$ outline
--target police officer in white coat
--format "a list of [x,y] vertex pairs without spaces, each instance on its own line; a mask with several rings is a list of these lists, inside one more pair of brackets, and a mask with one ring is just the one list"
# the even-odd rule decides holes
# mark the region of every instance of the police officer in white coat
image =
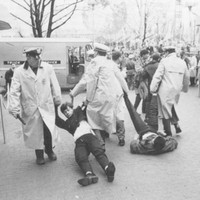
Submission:
[[[128,94],[128,88],[126,84],[123,85],[123,83],[126,83],[123,78],[120,71],[116,68],[116,64],[111,60],[107,59],[106,55],[109,48],[102,44],[96,44],[94,49],[96,56],[92,61],[88,67],[88,71],[84,81],[80,81],[71,92],[70,95],[74,97],[86,89],[86,99],[88,103],[87,108],[87,116],[88,122],[94,130],[96,135],[99,136],[99,130],[100,132],[105,131],[110,134],[116,132],[117,109],[119,103],[123,97],[123,92],[122,87]],[[103,146],[104,144],[100,137],[99,138]],[[122,80],[118,80],[121,78]]]
[[16,118],[21,117],[25,124],[22,124],[22,128],[24,137],[25,145],[30,148],[35,149],[36,157],[36,163],[40,165],[45,163],[44,156],[44,149],[49,159],[53,161],[57,159],[55,154],[52,149],[54,147],[58,137],[55,124],[55,105],[59,105],[61,102],[61,90],[52,65],[41,61],[40,57],[41,49],[35,48],[30,48],[24,51],[27,59],[24,64],[20,66],[15,70],[12,82],[10,91],[9,106],[9,112]]
[[174,124],[176,129],[177,129],[177,134],[181,128],[177,127],[176,127],[178,123],[178,116],[177,116],[174,108],[178,103],[181,91],[186,92],[188,91],[189,83],[189,72],[187,68],[186,63],[180,58],[176,57],[175,47],[171,46],[169,46],[165,48],[165,53],[166,57],[161,60],[151,82],[150,89],[151,93],[157,93],[158,95],[158,114],[160,118],[162,118],[164,129],[166,135],[171,136],[172,135],[171,128],[171,123]]

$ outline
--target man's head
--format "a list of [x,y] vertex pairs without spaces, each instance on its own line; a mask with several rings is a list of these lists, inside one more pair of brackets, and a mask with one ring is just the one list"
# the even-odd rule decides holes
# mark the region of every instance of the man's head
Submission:
[[90,62],[94,57],[95,53],[93,49],[91,49],[87,51],[88,61]]
[[149,56],[149,51],[146,49],[144,49],[140,51],[140,56],[143,60],[147,60]]
[[152,60],[158,62],[160,61],[161,57],[159,53],[154,53],[152,56]]
[[166,142],[164,138],[165,137],[159,136],[158,136],[154,138],[153,143],[154,149],[158,151],[162,150],[164,147]]
[[120,51],[116,51],[112,52],[112,60],[118,64],[120,64],[122,60],[122,55]]
[[14,71],[16,67],[16,65],[14,64],[11,65],[11,70]]
[[176,48],[173,46],[166,46],[164,49],[165,54],[167,57],[168,54],[175,53],[176,52]]
[[159,151],[163,149],[165,145],[166,142],[164,137],[161,136],[156,134],[157,133],[149,132],[147,133],[142,136],[142,140],[148,141],[148,143],[151,143],[153,147],[156,151]]
[[97,43],[95,43],[94,46],[94,50],[96,53],[97,54],[101,56],[106,56],[107,52],[109,51],[109,47],[103,44]]
[[26,55],[27,61],[30,66],[35,68],[36,66],[37,68],[40,60],[40,55],[42,50],[39,48],[34,48],[36,47],[32,48],[31,48],[24,50],[24,52]]
[[72,116],[73,112],[73,104],[69,102],[66,102],[62,104],[60,108],[61,112],[68,118]]

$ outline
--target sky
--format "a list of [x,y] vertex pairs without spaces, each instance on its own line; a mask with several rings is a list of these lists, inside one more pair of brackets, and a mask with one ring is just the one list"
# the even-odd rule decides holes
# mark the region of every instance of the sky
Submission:
[[[112,17],[112,10],[109,8],[100,8],[96,6],[93,14],[91,9],[86,12],[86,18],[83,17],[83,11],[88,5],[88,0],[85,0],[84,3],[81,3],[71,20],[67,22],[68,23],[58,30],[54,32],[54,36],[61,36],[73,33],[86,33],[93,34],[94,30],[97,32],[101,33],[105,28],[105,24],[109,21],[114,21]],[[147,0],[148,4],[150,2],[151,15],[150,22],[151,27],[159,29],[158,31],[161,31],[163,24],[168,23],[168,26],[166,32],[166,37],[171,37],[172,32],[174,28],[175,4],[175,0]],[[192,35],[190,26],[192,21],[192,26],[196,30],[196,25],[200,24],[200,18],[199,14],[200,6],[200,0],[182,0],[181,13],[178,13],[178,6],[176,9],[176,16],[181,15],[181,19],[177,16],[176,25],[181,22],[183,28],[181,30],[185,36],[192,40],[191,35]],[[142,22],[138,17],[138,10],[136,4],[137,1],[140,3],[144,2],[146,0],[114,0],[110,0],[111,6],[118,5],[123,2],[126,4],[126,10],[127,14],[126,23],[123,27],[123,30],[117,30],[114,34],[116,38],[118,38],[127,34],[133,34],[134,29],[139,30]],[[19,16],[25,19],[29,20],[28,14],[22,9],[18,6],[14,4],[9,0],[0,0],[0,4],[6,7],[0,6],[0,19],[6,18],[14,29],[22,32],[24,36],[29,36],[31,31],[29,27],[22,22],[6,14],[6,10]],[[188,7],[190,3],[193,7],[190,13]],[[4,31],[7,36],[7,32],[11,33],[15,35],[12,29],[11,31]],[[70,0],[60,0],[56,2],[62,3]],[[16,2],[23,2],[23,0],[19,0]],[[0,35],[2,35],[1,31]]]

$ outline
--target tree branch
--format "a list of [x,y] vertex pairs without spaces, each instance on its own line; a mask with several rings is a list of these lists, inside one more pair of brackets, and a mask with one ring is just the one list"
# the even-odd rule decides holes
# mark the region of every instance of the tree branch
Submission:
[[[11,0],[11,1],[24,9],[29,12],[30,12],[30,10],[21,4],[15,1],[16,0]],[[29,4],[29,6],[30,6],[30,5]]]
[[83,2],[83,0],[78,1],[80,0],[76,0],[76,2],[72,3],[71,4],[66,6],[58,11],[58,12],[54,14],[54,16],[58,15],[58,14],[67,9],[74,5],[78,5],[76,4]]
[[32,25],[28,23],[24,20],[20,18],[12,13],[10,13],[11,15],[23,22],[31,27],[32,27]]

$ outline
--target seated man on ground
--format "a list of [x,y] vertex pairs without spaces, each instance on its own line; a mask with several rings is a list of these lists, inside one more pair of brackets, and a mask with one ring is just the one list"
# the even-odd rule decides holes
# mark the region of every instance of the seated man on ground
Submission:
[[108,160],[107,155],[106,157],[105,151],[100,144],[98,139],[93,132],[91,127],[86,120],[86,116],[83,107],[78,106],[77,108],[73,109],[73,104],[68,102],[64,103],[66,104],[62,104],[60,109],[67,119],[66,121],[60,118],[58,114],[58,108],[56,108],[56,125],[61,128],[66,130],[73,135],[75,142],[75,158],[77,163],[83,172],[85,176],[84,178],[78,180],[78,183],[83,186],[86,186],[98,182],[98,177],[94,173],[88,159],[89,154],[92,153],[104,171],[107,176],[108,183],[114,181],[115,168],[114,164]]

